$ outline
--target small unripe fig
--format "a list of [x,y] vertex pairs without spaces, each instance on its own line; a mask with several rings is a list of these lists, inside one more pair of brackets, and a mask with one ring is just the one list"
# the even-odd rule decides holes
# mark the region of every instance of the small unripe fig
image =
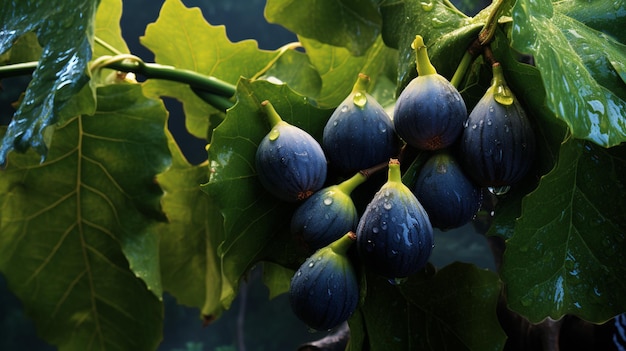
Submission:
[[304,241],[313,249],[318,249],[327,245],[336,240],[349,231],[355,231],[358,223],[358,217],[357,210],[350,195],[355,188],[366,180],[366,176],[358,172],[357,174],[337,185],[333,185],[320,190],[304,201],[293,214],[290,227],[292,234],[301,236]]
[[450,145],[458,139],[463,129],[463,123],[467,117],[467,111],[465,103],[457,89],[444,77],[438,74],[430,62],[422,37],[418,35],[411,46],[416,51],[418,76],[409,82],[398,97],[394,110],[393,121],[396,133],[408,144],[422,150],[434,150],[441,149]]
[[467,223],[473,218],[480,207],[482,199],[481,189],[466,176],[460,166],[448,151],[440,151],[430,157],[422,167],[418,175],[413,191],[416,196],[428,214],[431,223],[433,227],[445,230],[459,227]]
[[360,74],[354,86],[352,91],[335,110],[327,122],[323,132],[322,147],[327,155],[329,162],[329,166],[335,169],[342,174],[352,174],[360,170],[365,169],[386,161],[397,154],[399,147],[399,140],[395,133],[392,121],[384,109],[366,90],[370,80],[367,75]]
[[429,260],[433,246],[433,230],[426,212],[410,189],[401,182],[400,163],[393,158],[389,163],[388,181],[380,188],[366,208],[359,222],[357,229],[357,247],[359,255],[367,268],[376,273],[390,279],[404,278],[417,272],[423,268]]
[[270,121],[272,129],[262,140],[257,149],[255,159],[256,172],[259,180],[266,190],[281,200],[292,202],[303,200],[307,198],[322,187],[326,179],[327,169],[326,159],[320,144],[309,134],[305,131],[282,120],[269,101],[263,101],[262,106]]
[[531,167],[534,158],[535,148],[535,139],[533,131],[524,109],[507,86],[504,77],[501,66],[497,63],[493,65],[493,77],[491,85],[472,111],[467,119],[461,141],[461,151],[463,166],[469,176],[482,186],[489,187],[505,187],[517,182],[525,176]]
[[353,267],[346,254],[355,237],[354,232],[349,232],[331,244],[318,250],[303,263],[292,278],[289,291],[289,297],[291,308],[296,316],[314,330],[329,330],[346,321],[355,311],[359,297],[359,292],[357,280]]

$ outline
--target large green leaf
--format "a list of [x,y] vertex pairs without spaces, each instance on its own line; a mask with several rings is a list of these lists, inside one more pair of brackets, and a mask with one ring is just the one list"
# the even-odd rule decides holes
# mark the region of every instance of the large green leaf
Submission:
[[[626,48],[606,35],[600,33],[573,19],[556,12],[549,0],[534,1],[520,0],[515,4],[513,11],[512,46],[521,53],[533,54],[536,66],[540,72],[546,91],[547,105],[557,117],[565,121],[575,137],[589,140],[606,147],[614,146],[626,140],[626,100],[626,87],[616,71],[610,67],[611,62],[626,62]],[[602,78],[609,73],[612,77]]]
[[389,48],[385,45],[380,37],[372,44],[363,56],[353,56],[346,48],[324,44],[316,40],[299,37],[301,42],[306,51],[312,65],[317,69],[322,80],[321,90],[316,98],[317,105],[325,107],[336,107],[349,95],[360,72],[371,77],[370,87],[374,86],[377,82],[379,75],[387,69],[390,64],[396,65],[397,59],[397,51]]
[[122,350],[155,348],[161,337],[162,307],[160,301],[161,291],[158,256],[158,240],[154,226],[163,219],[159,204],[162,191],[154,181],[156,174],[164,170],[170,159],[163,130],[166,116],[162,103],[144,98],[139,85],[118,85],[98,88],[98,111],[94,115],[77,113],[57,127],[46,162],[40,164],[34,152],[10,155],[7,169],[0,171],[0,269],[7,278],[11,290],[23,301],[26,311],[35,320],[40,336],[63,350]]
[[208,182],[208,163],[193,166],[188,163],[170,134],[170,149],[173,159],[172,166],[165,172],[158,176],[157,180],[165,192],[162,200],[163,210],[167,213],[168,223],[160,225],[160,241],[161,271],[164,289],[175,297],[178,303],[199,308],[203,316],[210,319],[218,317],[223,309],[221,302],[221,264],[217,255],[217,247],[223,239],[223,219],[210,198],[200,189],[200,185]]
[[381,18],[375,0],[341,0],[301,1],[291,0],[268,0],[265,9],[265,15],[269,22],[280,24],[302,37],[311,38],[326,44],[347,48],[351,54],[358,56],[363,55],[370,46],[376,41],[381,29]]
[[226,118],[214,131],[212,143],[209,149],[209,162],[210,178],[203,188],[218,205],[224,218],[224,240],[218,249],[218,254],[221,260],[223,285],[222,299],[227,307],[234,296],[239,280],[252,265],[264,258],[266,245],[278,245],[275,240],[282,240],[280,233],[288,232],[288,219],[294,208],[293,204],[284,203],[265,191],[258,180],[255,171],[254,160],[257,147],[262,138],[269,132],[269,123],[260,108],[260,103],[265,100],[270,100],[284,120],[306,130],[319,140],[325,123],[332,111],[319,109],[310,104],[308,98],[295,93],[285,85],[277,85],[264,81],[251,82],[247,80],[241,80],[238,86],[237,103],[227,114]]
[[373,276],[368,276],[367,291],[364,304],[350,321],[351,331],[351,341],[350,350],[458,350],[502,350],[506,337],[499,324],[496,311],[501,285],[495,274],[468,264],[456,262],[435,273],[430,270],[412,277],[407,281],[397,286],[390,284],[387,280]]
[[588,321],[600,323],[626,310],[626,286],[623,279],[626,273],[626,214],[626,186],[623,175],[626,171],[626,147],[620,146],[605,150],[592,143],[570,138],[561,148],[557,167],[542,179],[537,189],[524,199],[522,217],[516,222],[514,234],[507,242],[502,271],[502,276],[507,288],[507,296],[509,307],[536,323],[549,316],[556,320],[567,314],[574,314]]
[[97,57],[104,55],[114,55],[118,53],[128,53],[130,52],[126,43],[122,36],[120,22],[122,14],[122,0],[100,0],[95,20],[95,36],[98,39],[94,45],[94,56]]
[[[249,40],[233,43],[229,41],[224,26],[214,26],[206,22],[199,8],[188,8],[179,0],[168,0],[164,2],[158,20],[146,28],[145,36],[141,37],[141,43],[154,52],[156,62],[165,65],[169,65],[182,69],[187,69],[235,84],[241,76],[251,78],[261,70],[275,57],[276,53],[259,49],[255,40]],[[219,111],[204,102],[187,85],[161,80],[150,80],[145,83],[145,88],[151,95],[173,97],[183,102],[187,128],[196,137],[207,139],[212,128],[207,117]]]
[[13,150],[24,151],[32,147],[45,159],[48,147],[44,134],[46,128],[58,121],[60,111],[67,101],[80,91],[89,80],[86,71],[87,64],[91,57],[91,43],[93,35],[93,24],[98,0],[87,0],[67,2],[47,2],[11,1],[3,0],[0,5],[3,10],[0,14],[0,53],[7,51],[18,38],[29,32],[35,32],[44,50],[22,102],[14,115],[0,147],[0,165],[5,163],[9,152]]
[[622,43],[626,45],[626,31],[622,30],[626,27],[626,2],[622,1],[608,0],[567,0],[554,2],[554,9],[592,28],[612,36]]

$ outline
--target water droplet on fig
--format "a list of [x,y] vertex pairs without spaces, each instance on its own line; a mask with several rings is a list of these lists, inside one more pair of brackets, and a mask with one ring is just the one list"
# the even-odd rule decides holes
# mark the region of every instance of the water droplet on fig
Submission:
[[389,210],[392,208],[392,203],[390,202],[384,202],[383,207],[384,209]]
[[512,92],[506,86],[502,85],[501,85],[496,88],[496,89],[494,93],[494,99],[499,103],[503,105],[512,105],[514,101],[514,98]]
[[500,196],[505,194],[510,190],[510,186],[501,186],[497,187],[488,187],[489,192],[497,196]]
[[379,233],[379,228],[377,227],[373,227],[372,230],[373,233],[375,234]]
[[341,112],[345,112],[344,113],[348,111],[349,107],[347,105],[343,105],[340,110]]
[[315,262],[311,261],[308,265],[308,267],[313,267],[315,264]]
[[354,104],[359,107],[362,108],[366,105],[367,102],[367,98],[365,94],[358,92],[354,94],[353,101]]
[[332,204],[333,203],[333,199],[330,197],[328,197],[323,200],[324,205],[327,205],[328,206]]
[[269,133],[268,137],[270,141],[275,141],[280,136],[280,132],[276,129],[272,129]]

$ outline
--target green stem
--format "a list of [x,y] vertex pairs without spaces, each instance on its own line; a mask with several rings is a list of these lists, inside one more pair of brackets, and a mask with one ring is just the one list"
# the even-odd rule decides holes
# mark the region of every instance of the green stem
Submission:
[[367,176],[360,172],[350,178],[344,181],[337,185],[337,188],[342,192],[347,195],[350,195],[355,188],[363,183],[368,179]]
[[283,121],[282,119],[273,106],[270,101],[266,100],[261,103],[261,106],[263,110],[267,116],[269,121],[272,128]]
[[107,42],[96,36],[94,36],[94,42],[98,44],[107,50],[116,55],[120,55],[124,53],[121,52],[111,45],[107,43]]
[[294,43],[289,43],[285,45],[278,49],[278,52],[276,56],[263,68],[252,77],[251,80],[255,80],[257,79],[264,74],[283,56],[287,51],[302,47],[302,44],[299,42],[292,42]]
[[31,74],[36,68],[38,64],[37,60],[32,62],[29,62],[0,66],[0,79],[25,75]]
[[401,174],[400,163],[397,159],[391,159],[389,162],[388,178],[388,182],[397,182],[401,183],[402,182],[401,178]]
[[192,91],[205,102],[223,112],[226,112],[230,108],[234,106],[234,102],[227,98],[223,96],[217,95],[203,90],[192,88]]
[[348,232],[328,246],[331,250],[337,254],[341,255],[345,255],[352,244],[356,240],[356,236],[354,232]]
[[499,19],[504,10],[504,6],[503,6],[506,2],[506,0],[495,0],[493,7],[487,19],[485,24],[481,30],[478,37],[481,45],[484,45],[490,42],[495,34]]
[[451,1],[447,0],[443,0],[443,4],[450,8],[454,12],[464,17],[468,17],[468,16],[457,8]]
[[357,80],[353,86],[352,92],[366,92],[369,86],[370,82],[370,77],[367,75],[359,72]]
[[450,82],[455,88],[459,89],[460,84],[468,69],[474,59],[474,55],[468,50],[464,54],[461,61],[458,66],[453,76],[450,81]]
[[437,74],[436,68],[432,65],[428,56],[427,49],[424,43],[422,36],[416,35],[415,39],[412,43],[411,47],[415,50],[416,56],[416,63],[417,71],[419,76]]

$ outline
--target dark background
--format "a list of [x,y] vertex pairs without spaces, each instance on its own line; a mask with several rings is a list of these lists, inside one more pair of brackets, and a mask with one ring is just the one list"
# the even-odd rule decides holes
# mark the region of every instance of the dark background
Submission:
[[[212,350],[225,351],[240,350],[256,351],[273,350],[295,350],[299,344],[322,337],[324,333],[313,333],[292,315],[285,294],[269,301],[267,288],[261,282],[259,268],[255,268],[231,308],[219,319],[207,327],[202,326],[198,309],[181,306],[169,295],[164,296],[165,315],[164,338],[158,351],[184,350],[189,351]],[[273,50],[296,39],[295,35],[280,26],[267,23],[263,15],[265,0],[212,1],[186,0],[185,5],[189,7],[200,7],[207,21],[214,25],[222,24],[226,26],[227,34],[232,42],[253,38],[257,40],[261,49]],[[37,338],[33,323],[24,315],[20,302],[8,289],[5,279],[0,274],[0,351],[45,350],[56,350]],[[456,230],[435,234],[439,237],[431,261],[438,267],[457,260],[476,263],[480,267],[494,269],[493,259],[483,236],[477,234],[470,225]],[[139,43],[139,37],[144,34],[146,25],[156,20],[163,1],[143,0],[124,0],[124,13],[122,19],[122,31],[131,52],[147,62],[153,62],[154,55]],[[170,99],[165,99],[170,115],[170,128],[179,141],[190,162],[199,163],[206,159],[205,142],[188,135],[184,127],[184,118],[180,104]],[[14,112],[7,104],[16,100],[28,80],[28,76],[3,81],[4,90],[0,92],[0,124],[7,124]],[[476,12],[471,9],[473,0],[462,0],[458,6],[470,15]],[[476,8],[483,8],[475,3]]]

